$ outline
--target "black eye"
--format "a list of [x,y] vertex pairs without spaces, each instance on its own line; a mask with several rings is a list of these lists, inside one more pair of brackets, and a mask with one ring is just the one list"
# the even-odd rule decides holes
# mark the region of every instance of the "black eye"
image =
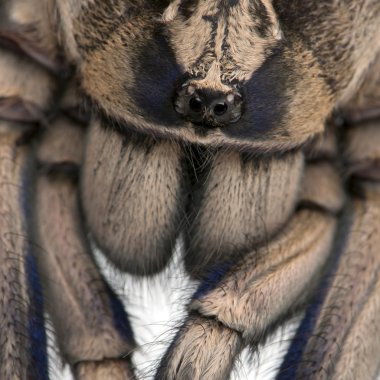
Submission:
[[189,102],[189,106],[192,111],[198,113],[202,111],[203,105],[202,100],[197,97],[192,97]]
[[222,116],[223,115],[227,112],[228,108],[228,105],[225,103],[220,103],[216,105],[215,104],[214,110],[214,114],[218,116]]

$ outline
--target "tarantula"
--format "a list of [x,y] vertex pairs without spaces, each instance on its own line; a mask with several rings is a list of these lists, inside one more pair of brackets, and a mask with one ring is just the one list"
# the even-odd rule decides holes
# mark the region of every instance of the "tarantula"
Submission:
[[0,5],[0,92],[0,265],[0,379],[49,379],[43,306],[52,320],[61,352],[77,379],[133,379],[134,336],[122,303],[102,276],[91,254],[93,241],[118,269],[145,277],[162,271],[170,260],[175,241],[183,241],[183,258],[188,274],[200,284],[188,305],[188,314],[157,369],[156,379],[228,379],[237,357],[246,345],[254,350],[273,331],[297,312],[305,314],[278,374],[278,379],[374,379],[380,368],[380,167],[380,1],[374,0],[3,0]]

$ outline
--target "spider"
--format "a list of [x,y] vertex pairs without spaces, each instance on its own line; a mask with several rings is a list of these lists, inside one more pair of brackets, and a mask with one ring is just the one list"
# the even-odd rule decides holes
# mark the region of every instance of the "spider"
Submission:
[[133,352],[136,345],[128,314],[93,260],[92,246],[97,245],[115,267],[135,275],[150,276],[165,269],[177,241],[182,241],[185,270],[200,285],[188,302],[188,314],[156,370],[156,380],[228,379],[241,350],[249,345],[254,352],[273,331],[295,315],[304,316],[279,371],[277,379],[375,379],[380,367],[380,254],[380,150],[380,1],[370,0],[3,0],[0,5],[0,179],[0,379],[49,379],[44,322],[44,309],[52,320],[60,351],[77,379],[134,379]]

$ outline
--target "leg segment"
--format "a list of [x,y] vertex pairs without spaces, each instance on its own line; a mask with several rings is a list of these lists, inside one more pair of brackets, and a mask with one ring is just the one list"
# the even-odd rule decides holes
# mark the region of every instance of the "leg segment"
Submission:
[[265,335],[269,327],[298,307],[305,301],[305,288],[311,291],[313,279],[320,271],[327,258],[335,229],[335,219],[329,215],[322,215],[315,211],[303,210],[298,212],[282,234],[267,246],[248,256],[230,273],[226,277],[213,291],[203,294],[202,288],[190,307],[205,316],[216,318],[227,326],[242,333],[247,340],[258,341]]
[[231,372],[235,363],[234,359],[236,358],[244,347],[243,340],[239,333],[224,326],[216,320],[204,318],[196,313],[190,315],[178,332],[172,344],[164,357],[156,374],[155,379],[160,380],[188,380],[209,379],[228,380]]
[[[101,277],[89,254],[88,246],[81,229],[76,186],[72,178],[73,173],[77,175],[82,146],[82,132],[68,121],[59,120],[44,133],[38,154],[42,168],[38,175],[36,193],[32,203],[36,208],[32,219],[29,212],[32,186],[29,176],[35,174],[34,157],[31,147],[20,145],[25,139],[25,129],[29,132],[33,128],[23,128],[14,121],[48,125],[45,116],[52,105],[52,96],[57,82],[49,71],[57,72],[60,68],[56,59],[56,44],[48,20],[52,20],[49,7],[54,2],[42,0],[31,1],[19,0],[5,0],[0,6],[0,45],[9,48],[13,54],[1,51],[0,60],[0,118],[7,120],[1,122],[0,209],[1,242],[0,247],[1,273],[0,310],[1,320],[0,378],[5,380],[12,379],[48,379],[45,335],[43,323],[42,297],[40,293],[36,264],[30,252],[38,253],[38,264],[45,287],[44,293],[56,330],[62,353],[72,366],[77,379],[134,378],[129,357],[123,358],[135,347],[127,318],[120,302]],[[30,243],[29,236],[39,239],[39,249]],[[46,67],[44,68],[25,57],[30,56]]]
[[[29,224],[31,203],[30,201],[33,184],[31,177],[34,167],[34,159],[31,146],[24,145],[36,125],[27,124],[42,122],[51,100],[55,81],[44,69],[28,60],[24,54],[17,55],[1,49],[0,54],[0,175],[0,268],[0,378],[5,380],[16,379],[47,379],[48,375],[45,334],[43,321],[42,298],[33,251],[34,247],[30,240]],[[3,47],[5,40],[12,40],[12,46],[17,47],[22,27],[28,25],[30,14],[27,10],[29,2],[24,2],[25,8],[18,0],[18,9],[11,1],[4,1],[0,6],[1,17],[0,26],[0,43]],[[20,33],[16,35],[16,28]],[[9,39],[4,38],[5,33]]]
[[30,217],[30,194],[31,180],[29,174],[33,161],[31,148],[18,143],[29,129],[24,126],[1,120],[0,125],[0,291],[0,378],[6,380],[22,379],[46,380],[48,376],[46,346],[42,305],[42,298],[35,260],[32,254],[32,245],[30,241],[27,223]]
[[[380,275],[380,261],[378,252],[380,244],[380,202],[379,171],[377,164],[379,158],[378,147],[373,141],[380,141],[380,128],[375,129],[372,123],[348,131],[347,143],[351,167],[352,183],[360,193],[352,197],[351,205],[344,218],[343,236],[347,236],[346,240],[341,241],[337,266],[331,272],[331,280],[324,283],[320,293],[326,293],[320,302],[312,305],[298,331],[293,346],[284,363],[279,376],[280,379],[375,379],[378,373],[380,364],[378,352],[378,343],[380,339],[380,328],[377,320],[380,310]],[[368,136],[372,136],[364,152],[361,148]]]
[[[292,351],[298,350],[302,357],[288,358],[284,365],[279,378],[289,378],[310,379],[374,379],[378,368],[378,353],[376,349],[369,352],[367,348],[378,344],[379,334],[376,320],[379,307],[379,296],[377,292],[379,278],[378,274],[380,266],[378,256],[379,238],[380,234],[378,226],[380,217],[380,197],[376,194],[378,198],[369,201],[356,200],[353,204],[349,214],[349,227],[344,231],[349,237],[343,248],[337,269],[333,273],[333,279],[328,285],[328,290],[320,307],[314,305],[307,314],[306,320],[301,326]],[[296,347],[302,345],[298,339],[309,336],[305,349]],[[308,331],[305,327],[309,322],[313,328]],[[360,336],[360,332],[368,334]]]
[[[52,27],[52,22],[55,18],[54,9],[54,1],[48,0],[3,0],[0,5],[0,46],[5,46],[11,49],[15,53],[21,53],[25,54],[44,66],[49,70],[58,74],[62,69],[62,63],[58,61],[57,46],[57,34]],[[38,92],[38,88],[34,89]]]
[[82,148],[84,137],[84,129],[69,120],[62,118],[56,121],[44,134],[40,143],[38,154],[40,169],[37,181],[35,208],[35,221],[40,249],[38,257],[39,268],[43,282],[45,299],[57,336],[57,340],[64,358],[70,363],[77,379],[134,379],[130,355],[135,346],[133,335],[127,316],[120,301],[103,279],[91,257],[91,251],[83,230],[79,209],[77,180],[82,154]]
[[330,271],[330,276],[322,285],[319,291],[320,296],[309,308],[280,371],[279,379],[305,379],[375,379],[380,371],[380,362],[378,353],[380,338],[380,330],[378,320],[380,309],[380,258],[379,254],[380,238],[380,172],[379,168],[380,156],[379,144],[380,140],[380,125],[378,120],[380,105],[380,59],[373,64],[372,70],[351,102],[345,106],[343,113],[348,125],[343,136],[346,166],[349,174],[352,193],[350,205],[343,220],[337,253],[337,263]]

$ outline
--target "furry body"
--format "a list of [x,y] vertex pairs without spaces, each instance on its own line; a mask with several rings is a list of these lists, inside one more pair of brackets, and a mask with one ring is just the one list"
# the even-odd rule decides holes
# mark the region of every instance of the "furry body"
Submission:
[[[27,237],[28,245],[5,239],[1,246],[1,323],[9,327],[9,333],[1,332],[0,379],[44,379],[48,376],[42,313],[42,297],[55,328],[61,353],[78,379],[134,379],[133,354],[135,342],[127,313],[95,265],[87,235],[103,250],[112,264],[135,275],[147,276],[165,269],[177,240],[183,241],[183,258],[188,274],[200,284],[189,303],[188,314],[157,369],[156,379],[228,379],[241,350],[248,345],[255,349],[266,337],[291,316],[306,309],[306,314],[277,377],[321,379],[375,378],[380,362],[374,354],[379,347],[378,312],[379,308],[378,239],[379,168],[380,42],[380,2],[373,0],[350,1],[216,0],[207,1],[83,0],[8,0],[0,5],[0,40],[2,44],[0,89],[1,151],[5,158],[0,170],[4,185],[0,189],[2,238],[9,233]],[[342,114],[345,129],[327,123],[334,112]],[[232,107],[231,116],[212,118],[224,108]],[[85,99],[93,113],[80,112]],[[6,183],[19,184],[13,192]],[[222,108],[212,105],[220,98]],[[15,298],[23,307],[14,308]]]

